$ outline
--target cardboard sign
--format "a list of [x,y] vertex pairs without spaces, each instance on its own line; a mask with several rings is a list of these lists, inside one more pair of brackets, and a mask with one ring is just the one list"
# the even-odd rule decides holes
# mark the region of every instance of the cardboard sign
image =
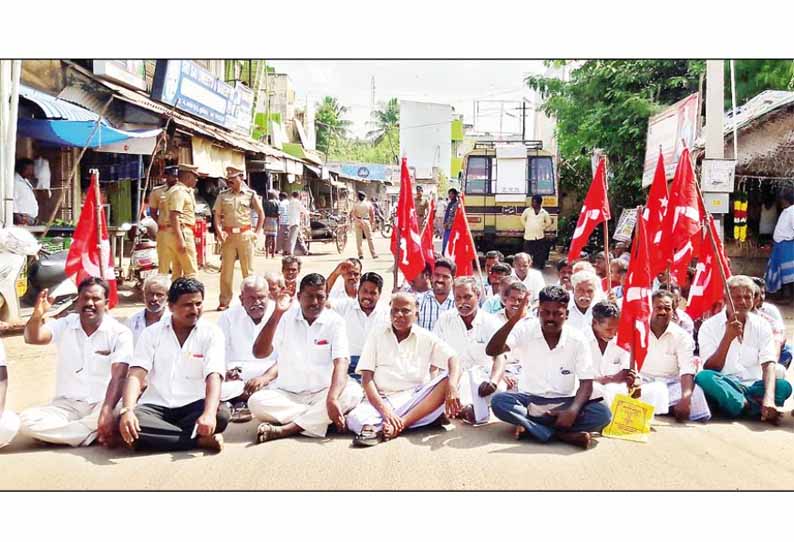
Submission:
[[615,231],[612,238],[617,241],[629,242],[631,240],[633,232],[634,231],[637,217],[637,208],[627,208],[622,210],[621,215],[618,221]]
[[647,442],[654,411],[654,406],[624,394],[617,394],[611,406],[612,420],[602,433],[606,437],[642,442]]

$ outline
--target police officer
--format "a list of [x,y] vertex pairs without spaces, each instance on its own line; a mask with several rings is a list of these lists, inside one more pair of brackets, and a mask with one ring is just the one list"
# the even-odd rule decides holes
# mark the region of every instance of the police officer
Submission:
[[362,235],[366,237],[372,257],[378,259],[374,246],[372,235],[372,225],[374,222],[374,210],[372,204],[366,200],[366,194],[363,192],[358,192],[358,200],[353,206],[350,214],[355,233],[358,255],[359,259],[363,259]]
[[169,229],[169,214],[166,205],[166,195],[168,190],[178,182],[178,165],[164,167],[165,179],[165,184],[156,187],[151,191],[149,199],[150,210],[152,219],[157,223],[158,227],[156,238],[156,244],[158,260],[159,274],[167,275],[170,271],[170,261],[166,247],[168,241],[166,240]]
[[[227,309],[233,295],[233,278],[235,261],[239,259],[243,279],[252,273],[254,245],[258,236],[261,235],[265,218],[264,211],[255,191],[249,188],[243,181],[243,171],[233,167],[226,167],[228,189],[222,191],[218,196],[213,207],[215,236],[222,244],[221,255],[219,311]],[[251,225],[252,210],[256,212],[257,222],[254,233]]]
[[423,193],[423,187],[417,184],[414,205],[417,217],[418,224],[420,232],[422,231],[424,222],[426,220],[429,208],[429,200]]
[[166,246],[166,254],[170,261],[172,269],[172,280],[181,277],[196,277],[198,266],[195,242],[193,230],[195,223],[195,203],[194,190],[198,180],[198,167],[190,164],[178,164],[178,182],[167,191],[166,198],[166,206],[169,216],[169,227]]

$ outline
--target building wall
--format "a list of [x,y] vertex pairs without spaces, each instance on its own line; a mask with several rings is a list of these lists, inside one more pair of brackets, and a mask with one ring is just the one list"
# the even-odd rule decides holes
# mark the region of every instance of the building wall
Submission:
[[453,109],[449,104],[437,104],[400,100],[400,155],[408,157],[409,165],[416,169],[416,178],[421,179],[435,178],[433,168],[439,169],[437,173],[449,177],[452,154],[451,135],[451,128]]

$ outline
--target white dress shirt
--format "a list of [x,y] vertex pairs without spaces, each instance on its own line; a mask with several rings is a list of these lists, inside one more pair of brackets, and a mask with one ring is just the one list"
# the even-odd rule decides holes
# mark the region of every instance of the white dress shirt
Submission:
[[275,384],[276,388],[295,393],[315,393],[330,387],[334,368],[333,359],[350,357],[345,321],[336,313],[328,309],[323,310],[318,318],[310,326],[305,319],[300,305],[296,304],[281,317],[273,341],[273,348],[277,356],[278,374]]
[[290,198],[288,206],[288,225],[291,226],[300,225],[301,219],[301,214],[307,212],[303,204],[299,199],[295,198]]
[[36,218],[39,213],[39,207],[32,186],[28,180],[15,173],[14,192],[14,203],[13,212],[16,213],[28,215]]
[[686,374],[694,375],[697,371],[697,366],[694,354],[694,341],[688,332],[672,321],[658,339],[651,329],[649,333],[648,350],[640,374],[648,379],[670,381]]
[[584,335],[590,346],[593,363],[594,374],[598,377],[603,377],[612,376],[622,371],[630,368],[630,353],[618,346],[616,337],[607,343],[606,349],[602,352],[600,348],[598,340],[593,331],[592,326],[585,331]]
[[181,347],[173,328],[173,318],[169,317],[145,329],[138,341],[131,366],[144,368],[148,373],[147,377],[148,385],[139,402],[172,408],[178,408],[206,398],[206,379],[210,374],[217,373],[223,379],[226,371],[223,334],[217,325],[204,319],[199,320]]
[[56,397],[91,403],[103,402],[111,376],[111,365],[118,363],[129,364],[132,358],[133,350],[132,334],[129,329],[109,315],[105,314],[99,327],[91,336],[87,336],[81,325],[79,314],[73,313],[61,319],[47,321],[43,327],[52,333],[52,342],[56,347],[57,354],[56,385]]
[[[275,306],[273,300],[268,300],[264,314],[259,324],[255,323],[247,313],[242,305],[234,305],[222,313],[216,323],[224,334],[225,354],[227,368],[240,367],[247,363],[254,363],[258,365],[265,360],[254,357],[253,352],[253,344],[261,330],[273,314]],[[268,367],[275,361],[272,355],[267,358],[269,362]]]
[[390,322],[390,310],[388,305],[384,303],[377,303],[372,312],[368,315],[362,310],[358,300],[346,297],[332,304],[332,309],[344,320],[347,334],[349,351],[351,356],[361,356],[365,342],[374,326],[381,326]]
[[340,276],[335,282],[328,295],[328,302],[335,304],[344,300],[351,299],[357,299],[357,293],[352,297],[349,296],[345,288],[345,282],[344,278]]
[[379,391],[385,395],[414,389],[430,381],[431,366],[445,371],[448,367],[448,360],[455,355],[454,349],[430,332],[416,325],[413,326],[407,338],[398,342],[390,323],[373,329],[365,345],[355,372],[361,375],[364,370],[374,371],[373,380]]
[[790,205],[781,212],[774,230],[773,237],[774,242],[778,243],[785,241],[794,240],[794,205]]
[[518,359],[521,365],[521,371],[519,379],[519,389],[528,394],[548,398],[573,397],[576,393],[579,386],[579,380],[592,380],[595,375],[590,347],[582,333],[571,326],[566,322],[563,326],[562,333],[555,348],[550,349],[543,335],[540,322],[536,321],[526,325],[517,325],[510,334],[506,344]]
[[546,285],[542,273],[536,269],[530,268],[527,273],[527,275],[522,281],[513,270],[512,276],[523,283],[526,286],[530,293],[530,298],[531,302],[538,301],[539,293]]
[[493,357],[485,355],[485,349],[493,333],[498,330],[498,326],[493,316],[480,309],[473,318],[471,330],[467,328],[457,310],[447,311],[440,316],[432,333],[448,344],[455,352],[464,370],[477,366],[491,367]]
[[[124,323],[131,331],[133,336],[133,342],[137,343],[138,339],[143,331],[147,327],[145,317],[146,310],[145,308],[131,315]],[[170,317],[170,312],[168,308],[164,308],[161,320]]]
[[574,298],[572,293],[568,306],[569,314],[566,324],[570,325],[581,332],[583,332],[592,326],[592,307],[597,302],[596,298],[592,301],[585,313],[582,313],[578,307],[576,306]]
[[[742,341],[735,337],[729,347],[721,373],[738,378],[742,383],[749,384],[762,379],[762,364],[777,361],[772,331],[768,323],[760,316],[749,312],[744,327]],[[704,362],[716,352],[725,332],[727,320],[726,312],[724,311],[706,320],[701,326],[698,335],[700,355]]]

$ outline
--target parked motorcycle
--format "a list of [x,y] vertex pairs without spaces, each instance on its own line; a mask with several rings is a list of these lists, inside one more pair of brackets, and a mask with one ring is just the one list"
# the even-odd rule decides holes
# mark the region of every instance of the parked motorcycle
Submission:
[[158,273],[158,261],[156,239],[157,225],[150,217],[146,217],[139,223],[131,226],[129,234],[131,235],[133,244],[127,276],[127,280],[135,282],[135,288],[141,291],[145,280],[149,277]]

